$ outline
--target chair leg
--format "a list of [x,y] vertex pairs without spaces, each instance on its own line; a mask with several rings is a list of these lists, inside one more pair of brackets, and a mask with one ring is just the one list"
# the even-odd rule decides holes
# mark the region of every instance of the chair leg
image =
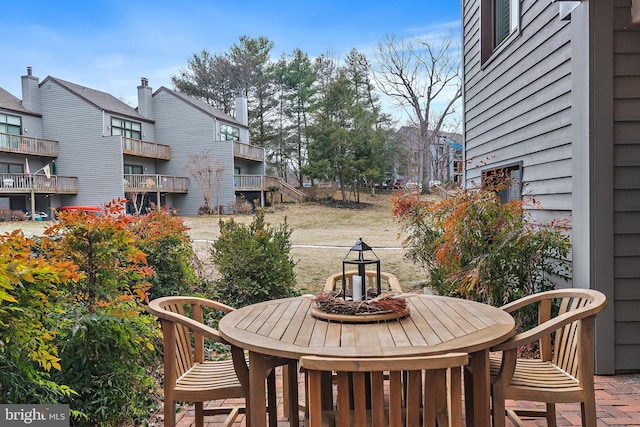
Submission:
[[268,410],[269,426],[273,427],[277,427],[277,409],[276,386],[275,369],[272,369],[267,378],[267,392]]
[[546,406],[546,415],[547,423],[548,427],[557,427],[556,411],[555,404],[553,403],[547,403]]
[[450,417],[451,427],[462,427],[462,382],[461,367],[452,367],[450,370],[450,408],[451,406]]
[[473,376],[469,365],[463,367],[464,386],[465,404],[465,411],[466,421],[467,425],[474,425],[473,402]]
[[195,426],[198,427],[204,427],[204,403],[202,402],[195,402]]
[[505,415],[506,417],[505,399],[503,391],[498,387],[494,385],[492,388],[492,421],[493,427],[505,427]]
[[596,427],[597,423],[596,408],[595,398],[592,394],[590,399],[589,397],[585,402],[581,402],[582,424],[583,427]]
[[164,405],[164,426],[169,427],[174,427],[176,422],[175,417],[176,409],[176,405],[174,401],[169,401],[165,400]]

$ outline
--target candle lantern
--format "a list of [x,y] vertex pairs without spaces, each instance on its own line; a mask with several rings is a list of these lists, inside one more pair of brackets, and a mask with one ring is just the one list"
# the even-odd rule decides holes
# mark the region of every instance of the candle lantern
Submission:
[[[346,265],[357,265],[357,275],[361,277],[360,281],[351,279],[355,287],[356,282],[361,282],[361,288],[357,294],[366,299],[367,280],[366,273],[368,265],[375,265],[376,270],[376,285],[377,295],[381,294],[381,280],[380,261],[370,246],[363,242],[362,238],[359,238],[354,246],[352,246],[342,262],[342,279],[343,293],[346,298],[347,285],[346,276]],[[356,296],[356,291],[354,288],[353,295]]]

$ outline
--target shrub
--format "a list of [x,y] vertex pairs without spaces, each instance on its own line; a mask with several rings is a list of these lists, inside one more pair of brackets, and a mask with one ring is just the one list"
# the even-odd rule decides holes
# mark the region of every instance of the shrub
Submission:
[[0,208],[0,222],[19,221],[23,221],[27,219],[24,211],[18,210],[12,210],[4,208]]
[[150,294],[151,298],[174,295],[188,294],[193,287],[198,284],[198,279],[192,264],[195,256],[187,230],[182,219],[165,208],[161,208],[139,217],[135,217],[128,228],[134,232],[137,237],[137,247],[145,253],[148,265],[153,268],[155,275],[150,278],[151,285]]
[[215,208],[207,206],[200,206],[198,209],[198,215],[211,215],[216,213],[216,212]]
[[62,368],[52,378],[72,385],[79,394],[68,401],[72,408],[80,409],[88,418],[73,420],[73,426],[107,426],[130,425],[133,420],[137,426],[149,419],[150,415],[158,406],[153,376],[147,372],[147,367],[159,368],[158,360],[152,345],[157,328],[152,317],[144,314],[144,308],[136,301],[125,298],[108,305],[100,305],[91,313],[86,305],[68,305],[63,316],[59,316],[60,327],[59,344]]
[[254,207],[249,201],[247,201],[244,195],[240,195],[235,198],[234,207],[234,212],[237,214],[249,214],[253,211]]
[[220,276],[215,282],[214,297],[229,305],[237,307],[272,299],[287,297],[295,295],[294,287],[295,283],[294,263],[290,255],[291,245],[290,239],[291,231],[286,222],[274,228],[264,221],[264,210],[257,208],[252,221],[249,225],[236,223],[233,219],[219,222],[221,236],[212,246],[211,255],[212,261],[217,268]]
[[50,314],[59,310],[59,288],[67,281],[76,280],[79,276],[73,263],[46,258],[32,252],[32,247],[37,243],[25,237],[18,230],[0,237],[0,403],[55,403],[65,396],[72,395],[74,391],[63,383],[52,380],[50,372],[60,369],[60,358],[55,338],[56,325]]
[[[524,208],[524,201],[513,201],[503,205],[495,192],[480,190],[457,191],[454,196],[433,202],[399,196],[393,198],[393,214],[408,235],[404,243],[409,258],[427,270],[431,286],[437,293],[470,299],[498,306],[531,294],[554,288],[559,280],[569,278],[570,265],[567,259],[570,248],[570,241],[563,223],[536,224]],[[535,323],[534,313],[528,313],[518,320],[520,325],[531,325]]]
[[102,215],[98,216],[80,211],[59,212],[59,222],[47,229],[42,240],[41,252],[52,259],[65,259],[73,262],[82,274],[77,281],[69,282],[64,292],[67,298],[56,317],[59,329],[56,338],[62,368],[53,378],[59,383],[67,384],[80,394],[68,400],[72,408],[84,412],[89,418],[74,420],[76,426],[119,425],[127,421],[148,417],[155,401],[152,376],[146,370],[158,357],[153,344],[159,340],[157,325],[150,316],[144,315],[144,303],[151,285],[148,280],[153,276],[153,270],[147,265],[145,254],[137,247],[138,239],[129,228],[132,218],[124,214],[123,201],[117,200],[104,206]]

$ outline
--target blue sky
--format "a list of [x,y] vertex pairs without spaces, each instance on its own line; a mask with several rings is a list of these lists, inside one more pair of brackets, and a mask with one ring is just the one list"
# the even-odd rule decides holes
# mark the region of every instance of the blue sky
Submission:
[[136,104],[136,88],[144,76],[154,90],[162,86],[171,87],[170,76],[185,67],[191,56],[205,49],[213,53],[224,53],[242,35],[267,37],[276,44],[273,53],[276,58],[299,48],[313,57],[331,51],[343,58],[354,47],[372,59],[376,44],[390,34],[403,38],[426,36],[452,29],[459,34],[460,20],[460,0],[437,0],[398,2],[374,0],[365,1],[333,0],[301,2],[283,1],[249,1],[229,2],[194,0],[171,1],[129,0],[91,0],[87,1],[35,0],[24,2],[1,0],[4,18],[1,28],[4,40],[2,64],[0,68],[0,86],[21,99],[20,76],[26,74],[26,66],[33,66],[33,74],[42,80],[49,75],[103,91]]

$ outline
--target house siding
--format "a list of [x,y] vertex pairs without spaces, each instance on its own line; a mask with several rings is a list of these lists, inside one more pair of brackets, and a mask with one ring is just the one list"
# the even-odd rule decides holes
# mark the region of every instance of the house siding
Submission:
[[571,286],[602,290],[609,298],[609,308],[599,315],[596,325],[596,372],[600,374],[640,370],[640,215],[640,25],[631,24],[631,0],[604,2],[585,0],[576,5],[567,21],[560,20],[558,2],[525,0],[521,2],[521,25],[519,34],[495,56],[481,64],[480,0],[463,0],[464,93],[466,177],[467,186],[477,185],[483,169],[522,161],[525,192],[541,203],[533,212],[535,217],[546,220],[565,217],[571,219],[573,277]]
[[[153,96],[153,115],[156,121],[155,132],[158,141],[171,146],[172,158],[170,162],[158,165],[159,172],[166,175],[188,176],[185,167],[191,155],[211,151],[217,157],[224,160],[225,164],[220,189],[220,200],[216,202],[216,188],[212,188],[213,204],[225,207],[224,212],[231,213],[229,208],[233,203],[235,195],[233,184],[233,141],[219,141],[216,119],[177,98],[171,92],[161,90]],[[196,215],[200,206],[205,205],[202,191],[194,179],[190,177],[189,193],[185,195],[174,195],[174,200],[180,199],[180,215]]]
[[480,0],[470,0],[463,3],[464,31],[464,93],[466,180],[467,186],[477,186],[483,170],[489,165],[493,167],[522,161],[524,193],[534,198],[542,208],[532,207],[531,211],[535,218],[542,220],[569,216],[571,212],[571,176],[572,172],[571,153],[571,78],[570,32],[566,23],[558,21],[558,5],[546,2],[526,0],[521,3],[521,21],[520,30],[505,48],[482,65],[480,51]]
[[58,158],[56,165],[58,175],[78,177],[78,195],[61,197],[58,205],[95,205],[100,206],[118,197],[124,197],[123,180],[123,160],[120,137],[102,136],[103,112],[54,82],[45,82],[40,88],[40,95],[43,117],[43,132],[50,138],[60,141],[58,148]]
[[620,371],[639,369],[640,351],[640,254],[640,25],[632,25],[630,12],[631,0],[615,0],[613,4],[613,144],[614,242],[614,289],[616,313],[615,318],[615,368]]

